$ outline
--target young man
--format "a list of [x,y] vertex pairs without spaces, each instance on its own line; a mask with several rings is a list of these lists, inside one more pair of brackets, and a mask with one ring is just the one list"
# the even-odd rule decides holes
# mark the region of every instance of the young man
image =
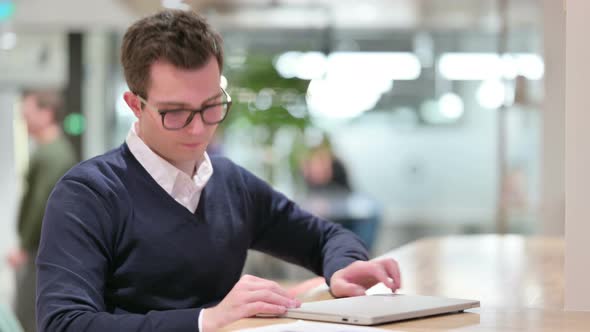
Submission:
[[123,146],[74,167],[56,186],[48,204],[37,263],[39,277],[38,302],[38,326],[44,331],[213,331],[241,318],[260,314],[280,314],[300,304],[275,282],[241,274],[247,252],[250,248],[271,254],[306,267],[325,277],[335,297],[360,295],[369,287],[381,281],[393,290],[399,287],[399,270],[394,260],[367,261],[367,251],[352,233],[299,209],[293,202],[244,169],[224,158],[209,158],[205,151],[218,125],[228,113],[231,103],[230,96],[219,86],[223,59],[220,36],[196,13],[182,11],[165,11],[136,22],[125,34],[122,47],[122,62],[129,90],[123,97],[137,118]]
[[63,100],[59,92],[51,90],[28,91],[23,94],[21,111],[27,127],[28,134],[37,145],[30,159],[30,163],[25,180],[25,189],[20,205],[17,228],[20,246],[9,253],[8,259],[9,263],[15,270],[17,276],[15,302],[15,311],[26,332],[35,331],[35,260],[40,239],[42,221],[47,201],[52,189],[58,181],[76,162],[74,148],[63,134],[59,122],[59,114],[62,110]]

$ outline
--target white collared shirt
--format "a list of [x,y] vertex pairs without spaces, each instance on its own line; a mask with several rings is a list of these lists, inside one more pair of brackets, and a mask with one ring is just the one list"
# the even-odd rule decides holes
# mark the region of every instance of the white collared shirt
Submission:
[[205,151],[203,160],[192,178],[185,173],[174,166],[151,150],[137,134],[136,128],[137,122],[132,125],[126,138],[126,142],[131,152],[138,161],[157,183],[172,197],[180,204],[193,213],[196,211],[202,191],[213,173],[213,168],[208,154]]

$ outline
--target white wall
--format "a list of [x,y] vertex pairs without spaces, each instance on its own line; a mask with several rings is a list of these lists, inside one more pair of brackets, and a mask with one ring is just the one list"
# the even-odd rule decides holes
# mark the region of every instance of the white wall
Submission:
[[20,196],[18,177],[15,165],[14,132],[13,128],[14,118],[13,108],[15,100],[16,94],[14,90],[0,87],[0,304],[9,305],[12,298],[13,275],[13,271],[6,262],[6,255],[10,249],[16,247],[17,242],[16,237],[15,225],[17,206]]
[[14,19],[14,25],[19,29],[30,27],[42,27],[47,30],[66,30],[108,28],[125,28],[137,18],[128,7],[123,4],[122,1],[112,0],[94,0],[90,1],[70,0],[17,0]]
[[547,235],[564,235],[565,203],[565,121],[565,15],[563,3],[555,0],[544,0],[544,46],[545,68],[545,97],[542,112],[543,121],[542,126],[542,167],[541,216],[542,226],[540,232]]
[[590,195],[590,111],[589,85],[590,75],[590,45],[588,41],[588,33],[590,25],[587,14],[590,10],[590,1],[567,1],[566,32],[566,100],[565,131],[565,188],[566,198],[565,231],[565,309],[590,311],[590,266],[588,262],[588,252],[590,252],[590,206],[588,202]]
[[47,87],[60,87],[64,85],[68,74],[67,59],[67,42],[65,33],[59,32],[46,32],[42,30],[34,32],[17,32],[16,47],[10,50],[0,52],[0,84],[8,86]]
[[14,134],[13,126],[14,122],[14,114],[13,110],[16,95],[16,91],[10,89],[0,88],[0,163],[1,167],[0,178],[0,195],[1,199],[0,218],[0,249],[5,249],[10,246],[15,244],[14,235],[14,226],[16,215],[17,204],[19,199],[18,180],[15,163]]
[[479,110],[478,114],[470,114],[464,123],[456,127],[444,128],[420,127],[413,129],[395,128],[395,120],[382,117],[362,125],[353,125],[337,131],[334,136],[337,152],[344,160],[349,168],[351,179],[358,190],[371,194],[383,205],[386,222],[403,223],[421,221],[427,223],[468,223],[489,221],[493,218],[495,206],[496,184],[495,113]]
[[[465,116],[458,124],[449,126],[399,126],[400,119],[395,119],[390,112],[368,114],[366,120],[360,119],[345,127],[333,131],[333,141],[338,154],[346,162],[354,186],[361,191],[372,195],[383,205],[386,221],[395,224],[414,223],[463,225],[467,224],[492,227],[496,209],[497,191],[497,111],[484,109],[477,105],[474,96],[477,83],[469,83],[459,93],[465,100]],[[527,218],[535,218],[539,190],[538,177],[539,120],[538,111],[514,108],[508,111],[508,124],[507,128],[509,160],[511,165],[519,164],[528,177],[523,185],[528,205]]]

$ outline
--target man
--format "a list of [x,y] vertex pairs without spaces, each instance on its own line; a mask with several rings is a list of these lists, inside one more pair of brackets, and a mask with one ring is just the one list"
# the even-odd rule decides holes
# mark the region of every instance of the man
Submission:
[[76,160],[74,149],[62,132],[59,123],[59,114],[63,105],[61,95],[55,91],[44,90],[24,92],[22,103],[22,113],[30,136],[38,145],[33,154],[26,177],[24,195],[21,202],[18,218],[18,232],[20,243],[20,248],[14,250],[8,255],[9,264],[16,270],[17,278],[17,285],[15,307],[17,316],[26,331],[35,331],[35,267],[34,262],[39,244],[41,229],[41,225],[46,204],[51,191],[58,180],[75,164]]
[[196,13],[170,10],[142,19],[131,26],[124,35],[121,58],[129,90],[123,96],[137,118],[122,146],[103,155],[82,163],[73,169],[57,184],[48,204],[37,263],[39,277],[38,302],[38,325],[42,331],[212,331],[241,318],[261,314],[280,314],[301,304],[274,282],[251,276],[240,276],[249,247],[306,267],[325,277],[335,296],[360,295],[369,287],[380,281],[395,291],[399,286],[399,270],[394,260],[367,262],[367,251],[352,233],[299,209],[293,202],[244,169],[222,157],[209,158],[205,151],[218,125],[227,116],[232,100],[219,85],[223,59],[221,37]]

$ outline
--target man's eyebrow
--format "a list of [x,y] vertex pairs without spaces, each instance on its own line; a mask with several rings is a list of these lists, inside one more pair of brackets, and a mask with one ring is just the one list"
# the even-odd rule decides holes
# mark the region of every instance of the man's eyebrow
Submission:
[[[190,108],[193,106],[190,104],[185,102],[179,101],[168,101],[164,100],[162,101],[155,101],[154,103],[159,107],[168,107],[166,106],[185,108]],[[219,93],[213,96],[206,99],[206,100],[201,103],[201,106],[205,105],[209,102],[217,98],[222,95],[222,92],[219,92]]]
[[201,104],[204,105],[208,102],[213,100],[223,95],[223,93],[221,90],[220,92],[213,96],[205,100],[205,101]]
[[192,106],[189,104],[184,102],[166,101],[157,101],[156,100],[155,105],[159,107],[164,107],[169,106],[174,107],[189,108]]

